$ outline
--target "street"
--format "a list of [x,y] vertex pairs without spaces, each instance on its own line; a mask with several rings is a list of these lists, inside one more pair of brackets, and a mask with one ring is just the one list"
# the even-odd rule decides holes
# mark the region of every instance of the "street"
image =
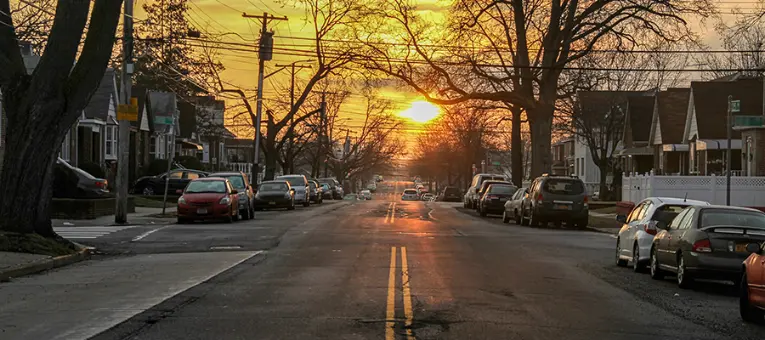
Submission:
[[743,324],[738,317],[736,293],[732,287],[704,283],[694,291],[680,290],[669,280],[663,283],[612,264],[613,236],[594,232],[536,229],[504,224],[497,218],[481,219],[452,202],[403,202],[383,193],[368,201],[334,201],[289,213],[282,211],[260,212],[255,220],[229,224],[142,226],[120,230],[85,243],[103,253],[90,260],[57,270],[0,284],[0,328],[3,339],[317,339],[469,339],[759,339],[765,328]]

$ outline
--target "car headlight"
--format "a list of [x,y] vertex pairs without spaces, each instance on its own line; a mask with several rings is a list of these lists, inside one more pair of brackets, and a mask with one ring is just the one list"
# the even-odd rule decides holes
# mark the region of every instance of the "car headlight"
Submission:
[[224,205],[226,205],[230,203],[230,198],[227,196],[224,197],[220,199],[219,204]]
[[186,203],[186,202],[183,196],[181,196],[177,201],[178,204],[182,204],[185,205]]

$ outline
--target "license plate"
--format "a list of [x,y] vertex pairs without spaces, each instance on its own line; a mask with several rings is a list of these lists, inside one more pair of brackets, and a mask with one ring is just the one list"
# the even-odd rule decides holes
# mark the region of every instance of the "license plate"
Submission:
[[571,210],[571,207],[567,205],[556,205],[555,204],[554,209],[559,210]]
[[735,246],[736,252],[747,252],[746,249],[747,244],[736,244],[736,248]]
[[272,201],[268,203],[270,204],[268,205],[274,205],[277,203],[273,201]]
[[207,214],[207,209],[205,208],[198,208],[197,210],[197,214]]

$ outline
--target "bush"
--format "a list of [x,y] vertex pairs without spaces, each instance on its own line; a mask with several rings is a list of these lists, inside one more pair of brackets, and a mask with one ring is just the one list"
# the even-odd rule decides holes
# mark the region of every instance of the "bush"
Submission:
[[93,176],[97,178],[100,178],[105,179],[106,177],[104,170],[99,164],[92,162],[82,162],[78,167]]
[[168,164],[167,160],[157,159],[151,161],[147,167],[146,167],[144,172],[144,176],[153,176],[161,174],[167,172]]
[[175,159],[177,163],[188,169],[203,170],[203,166],[200,160],[197,158],[193,156],[180,156]]

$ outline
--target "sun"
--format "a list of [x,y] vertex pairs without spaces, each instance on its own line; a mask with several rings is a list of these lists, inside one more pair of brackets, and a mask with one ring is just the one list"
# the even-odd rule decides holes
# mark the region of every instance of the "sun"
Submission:
[[399,113],[399,117],[407,118],[415,122],[420,123],[426,123],[438,117],[441,113],[439,107],[430,103],[426,101],[414,101],[409,108]]

